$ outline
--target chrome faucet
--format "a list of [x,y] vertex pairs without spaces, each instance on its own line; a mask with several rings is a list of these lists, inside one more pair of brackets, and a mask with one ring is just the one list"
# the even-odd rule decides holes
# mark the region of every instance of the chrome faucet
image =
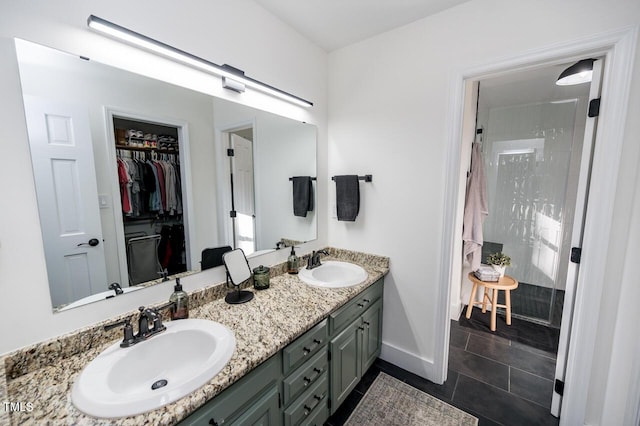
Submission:
[[124,335],[123,341],[119,345],[124,348],[132,346],[153,336],[165,330],[166,326],[162,322],[162,317],[160,311],[172,305],[175,302],[171,302],[157,308],[146,308],[143,306],[139,307],[140,314],[138,320],[138,333],[134,334],[130,316],[122,320],[111,323],[104,326],[104,330],[107,331],[117,327],[123,327]]
[[313,251],[310,257],[308,258],[307,267],[308,268],[305,268],[310,270],[315,268],[321,266],[320,254],[329,255],[327,251],[323,249],[324,250]]

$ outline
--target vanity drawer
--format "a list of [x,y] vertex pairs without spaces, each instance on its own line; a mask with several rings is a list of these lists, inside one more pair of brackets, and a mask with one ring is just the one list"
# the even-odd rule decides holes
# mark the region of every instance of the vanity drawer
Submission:
[[328,370],[328,353],[327,346],[324,346],[319,352],[295,371],[283,381],[283,402],[285,406],[295,399],[313,384],[319,380],[323,373]]
[[352,300],[334,312],[330,314],[329,321],[329,334],[333,335],[341,330],[349,324],[366,310],[376,301],[382,297],[383,291],[383,280],[380,279],[361,293]]
[[328,408],[328,373],[325,371],[316,382],[300,397],[284,411],[284,426],[297,426],[302,424],[309,419],[317,419],[318,411]]
[[323,426],[326,421],[329,417],[329,409],[327,404],[323,403],[321,407],[317,407],[313,412],[306,420],[301,423],[301,426]]
[[283,371],[285,375],[292,371],[308,359],[324,345],[326,344],[328,339],[327,332],[327,320],[325,319],[289,345],[282,351],[283,355]]

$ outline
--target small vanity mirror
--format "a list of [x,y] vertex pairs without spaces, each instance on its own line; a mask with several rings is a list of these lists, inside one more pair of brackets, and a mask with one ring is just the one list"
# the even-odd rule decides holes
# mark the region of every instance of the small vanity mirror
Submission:
[[227,275],[227,280],[231,282],[236,288],[235,290],[227,294],[225,301],[230,304],[240,304],[250,301],[254,296],[252,292],[244,290],[240,290],[240,285],[247,280],[251,278],[251,271],[247,260],[243,250],[239,248],[228,252],[223,255],[223,262],[225,266]]

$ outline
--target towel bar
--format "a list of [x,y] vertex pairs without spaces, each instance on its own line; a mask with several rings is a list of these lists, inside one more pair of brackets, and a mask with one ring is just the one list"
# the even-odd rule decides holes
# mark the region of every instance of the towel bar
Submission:
[[[372,175],[366,175],[362,176],[358,176],[358,179],[367,182],[372,182]],[[334,182],[335,180],[335,176],[331,178]]]

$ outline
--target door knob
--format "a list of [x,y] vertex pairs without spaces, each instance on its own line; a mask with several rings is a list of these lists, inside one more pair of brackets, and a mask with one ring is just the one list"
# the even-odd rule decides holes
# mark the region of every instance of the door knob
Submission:
[[92,238],[86,243],[81,243],[77,245],[78,247],[88,245],[92,247],[99,245],[99,240],[96,238]]

